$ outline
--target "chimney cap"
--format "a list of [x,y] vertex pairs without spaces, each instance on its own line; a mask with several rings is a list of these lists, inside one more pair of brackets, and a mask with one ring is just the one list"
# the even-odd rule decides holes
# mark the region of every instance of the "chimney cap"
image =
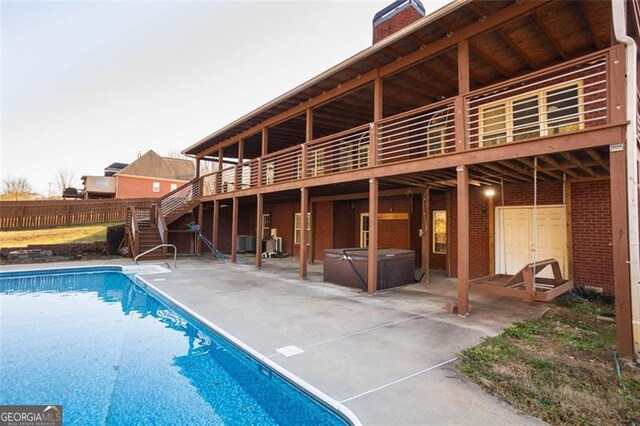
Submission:
[[378,25],[382,22],[389,18],[400,11],[400,9],[403,9],[407,6],[413,6],[422,16],[426,16],[426,10],[420,0],[397,0],[392,3],[386,7],[375,14],[373,20],[373,25],[374,27]]

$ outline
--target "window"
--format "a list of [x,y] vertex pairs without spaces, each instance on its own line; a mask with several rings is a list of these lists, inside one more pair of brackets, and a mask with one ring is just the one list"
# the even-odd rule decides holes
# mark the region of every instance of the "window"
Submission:
[[160,192],[160,182],[153,182],[152,187],[152,191],[155,192]]
[[173,191],[177,189],[177,184],[173,183],[171,184],[170,185],[170,191]]
[[324,164],[324,149],[320,149],[310,152],[310,163],[312,172],[311,176],[318,176],[323,174],[325,165]]
[[105,178],[96,178],[95,181],[95,186],[98,187],[108,187],[109,185],[109,180]]
[[262,223],[261,225],[262,229],[261,238],[264,239],[270,237],[270,231],[271,227],[270,222],[270,214],[263,214],[262,217]]
[[445,210],[433,210],[433,233],[432,237],[433,243],[432,252],[438,254],[446,254],[447,240],[447,231],[446,226],[447,215]]
[[[301,213],[295,213],[294,228],[294,244],[300,244],[301,234]],[[311,234],[310,229],[311,219],[309,211],[307,214],[307,219],[306,228],[307,226],[306,241],[308,245],[311,240]]]
[[529,93],[485,106],[480,108],[480,146],[486,146],[575,131],[583,127],[584,113],[582,105],[583,101],[582,82],[574,82],[533,93]]
[[369,246],[369,213],[362,213],[360,217],[360,247],[364,248]]

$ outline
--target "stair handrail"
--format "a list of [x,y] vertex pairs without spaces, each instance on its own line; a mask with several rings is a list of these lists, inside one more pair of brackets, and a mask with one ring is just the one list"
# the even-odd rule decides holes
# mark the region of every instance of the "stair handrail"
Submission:
[[131,217],[130,222],[131,220],[130,227],[130,235],[132,239],[131,250],[132,248],[132,255],[135,256],[138,254],[139,248],[139,227],[137,215],[136,210],[134,206],[128,206]]
[[143,256],[150,253],[151,252],[160,248],[167,247],[172,247],[174,250],[174,268],[177,268],[177,249],[175,245],[171,244],[160,244],[142,253],[137,255],[134,259],[134,263],[138,264],[138,259]]
[[168,239],[168,230],[164,216],[156,211],[156,216],[157,226],[160,237],[163,244],[166,244]]

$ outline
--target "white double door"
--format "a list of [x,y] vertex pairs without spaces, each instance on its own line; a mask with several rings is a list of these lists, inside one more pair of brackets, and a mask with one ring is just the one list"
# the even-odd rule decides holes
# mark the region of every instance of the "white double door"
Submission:
[[[535,231],[533,227],[533,207],[496,207],[496,273],[514,274],[527,264],[533,262],[532,245],[536,244],[536,253],[535,257],[537,261],[553,258],[559,262],[563,276],[567,276],[566,218],[564,206],[552,206],[537,206],[536,211]],[[547,267],[539,276],[544,277],[552,277],[551,268]]]

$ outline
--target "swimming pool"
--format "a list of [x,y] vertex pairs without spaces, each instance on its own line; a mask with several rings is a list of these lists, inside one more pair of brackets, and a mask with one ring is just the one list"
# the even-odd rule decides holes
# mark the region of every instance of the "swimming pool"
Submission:
[[304,383],[272,364],[240,349],[237,342],[228,341],[197,318],[163,297],[145,283],[135,283],[117,267],[105,267],[0,273],[0,404],[62,404],[64,424],[247,424],[258,425],[287,424],[332,425],[357,423],[351,413],[337,410],[335,401],[311,395],[304,387]]

